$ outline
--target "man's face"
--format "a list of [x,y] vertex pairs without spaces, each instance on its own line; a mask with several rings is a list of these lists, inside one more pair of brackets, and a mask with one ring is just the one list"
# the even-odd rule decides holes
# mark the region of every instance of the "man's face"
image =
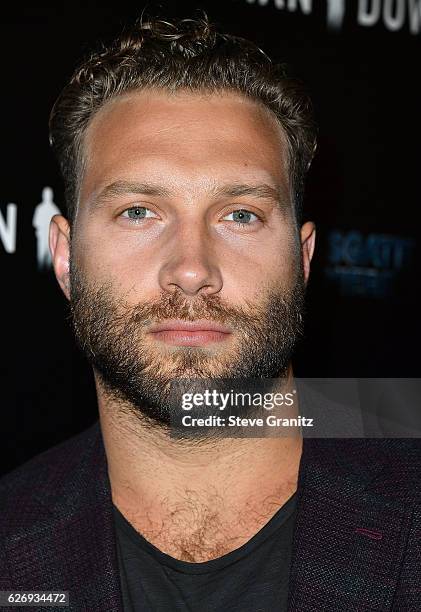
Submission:
[[285,136],[273,116],[254,102],[235,94],[168,93],[147,91],[128,94],[105,105],[89,124],[84,141],[85,165],[77,214],[72,231],[70,266],[70,298],[75,332],[105,389],[113,395],[130,402],[136,410],[163,424],[171,419],[166,401],[169,381],[180,378],[254,378],[283,376],[301,330],[304,292],[304,277],[299,238],[290,197]]

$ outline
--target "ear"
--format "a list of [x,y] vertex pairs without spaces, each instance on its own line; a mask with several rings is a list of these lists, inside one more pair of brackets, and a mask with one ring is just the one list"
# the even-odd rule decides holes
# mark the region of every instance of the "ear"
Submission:
[[70,227],[68,222],[64,216],[60,215],[54,215],[51,220],[49,230],[49,245],[51,256],[56,278],[63,292],[68,300],[70,299],[70,285],[69,272],[70,250]]
[[310,263],[314,252],[315,244],[316,231],[315,224],[309,221],[303,224],[301,228],[301,246],[303,263],[304,275],[305,284],[307,284],[310,272]]

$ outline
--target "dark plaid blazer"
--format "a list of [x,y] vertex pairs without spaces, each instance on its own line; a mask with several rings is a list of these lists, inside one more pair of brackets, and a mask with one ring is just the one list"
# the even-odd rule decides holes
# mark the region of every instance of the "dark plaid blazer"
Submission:
[[[421,612],[421,442],[417,440],[345,439],[305,439],[299,473],[297,518],[294,535],[288,610],[296,612],[349,612],[378,611]],[[106,459],[100,427],[97,422],[89,429],[43,453],[4,477],[0,482],[0,590],[69,590],[71,611],[102,612],[123,612],[110,488]],[[57,606],[44,610],[63,610]]]

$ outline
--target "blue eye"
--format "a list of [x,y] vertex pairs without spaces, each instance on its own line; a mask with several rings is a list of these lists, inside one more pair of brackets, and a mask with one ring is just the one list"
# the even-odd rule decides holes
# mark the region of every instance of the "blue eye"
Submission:
[[239,209],[230,213],[223,218],[227,219],[227,217],[232,217],[232,219],[228,219],[241,224],[248,224],[252,221],[258,219],[257,215],[249,211],[243,209]]
[[[134,222],[143,220],[143,219],[158,216],[149,209],[145,207],[141,206],[135,206],[127,209],[123,211],[122,216],[129,219]],[[127,213],[127,216],[124,214]]]

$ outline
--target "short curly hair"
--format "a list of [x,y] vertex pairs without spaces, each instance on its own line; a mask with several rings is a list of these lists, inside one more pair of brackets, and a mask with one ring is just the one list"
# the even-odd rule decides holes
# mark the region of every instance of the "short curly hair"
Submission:
[[262,50],[249,40],[218,32],[209,22],[207,16],[196,19],[167,20],[155,19],[144,21],[140,19],[111,43],[90,54],[78,67],[54,104],[50,117],[50,142],[58,159],[64,181],[66,202],[69,220],[72,225],[76,215],[83,164],[83,136],[90,121],[98,110],[109,100],[131,90],[154,88],[170,91],[180,90],[201,91],[235,91],[264,105],[274,113],[286,133],[288,144],[288,165],[291,191],[297,222],[301,218],[305,176],[315,152],[317,131],[311,101],[301,81],[288,75],[286,64],[275,64]]

